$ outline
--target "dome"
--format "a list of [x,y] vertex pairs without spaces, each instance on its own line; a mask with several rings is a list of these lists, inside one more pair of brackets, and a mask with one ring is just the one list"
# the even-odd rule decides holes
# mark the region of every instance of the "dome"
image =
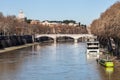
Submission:
[[21,19],[25,18],[24,12],[21,10],[20,9],[18,16],[19,19]]

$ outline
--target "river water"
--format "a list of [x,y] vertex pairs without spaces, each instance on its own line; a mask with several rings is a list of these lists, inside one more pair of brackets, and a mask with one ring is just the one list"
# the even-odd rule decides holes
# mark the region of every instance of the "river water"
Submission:
[[[116,80],[120,80],[120,78],[118,74],[115,74],[115,70],[113,68],[111,69],[107,69],[96,63],[95,59],[87,59],[86,56],[86,44],[84,43],[67,43],[51,44],[45,43],[43,44],[37,45],[14,51],[2,54],[0,54],[0,80]],[[116,79],[115,78],[116,76]]]

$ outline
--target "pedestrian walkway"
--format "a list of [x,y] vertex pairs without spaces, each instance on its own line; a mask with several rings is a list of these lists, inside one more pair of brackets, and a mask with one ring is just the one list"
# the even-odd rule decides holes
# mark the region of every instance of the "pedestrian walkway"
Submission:
[[32,46],[40,43],[29,43],[31,44],[26,44],[24,45],[11,47],[5,48],[0,50],[0,53],[3,53],[15,50],[27,47]]

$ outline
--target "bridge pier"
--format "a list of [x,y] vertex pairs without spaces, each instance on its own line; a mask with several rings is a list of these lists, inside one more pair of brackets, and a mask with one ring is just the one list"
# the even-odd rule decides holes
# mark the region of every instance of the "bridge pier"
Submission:
[[57,40],[56,42],[56,38],[54,38],[54,44],[56,44]]
[[76,39],[74,39],[74,42],[77,43],[79,41]]
[[82,37],[82,42],[86,42],[86,38],[84,37]]

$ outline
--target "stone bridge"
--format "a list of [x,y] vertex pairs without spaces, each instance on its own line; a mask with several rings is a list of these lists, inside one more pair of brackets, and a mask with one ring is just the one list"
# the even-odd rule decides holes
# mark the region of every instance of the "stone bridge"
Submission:
[[56,39],[60,37],[69,37],[74,39],[74,42],[78,42],[79,37],[80,38],[84,38],[88,39],[94,37],[92,34],[37,34],[36,33],[35,38],[38,39],[41,37],[49,37],[53,39],[55,43],[56,41]]

